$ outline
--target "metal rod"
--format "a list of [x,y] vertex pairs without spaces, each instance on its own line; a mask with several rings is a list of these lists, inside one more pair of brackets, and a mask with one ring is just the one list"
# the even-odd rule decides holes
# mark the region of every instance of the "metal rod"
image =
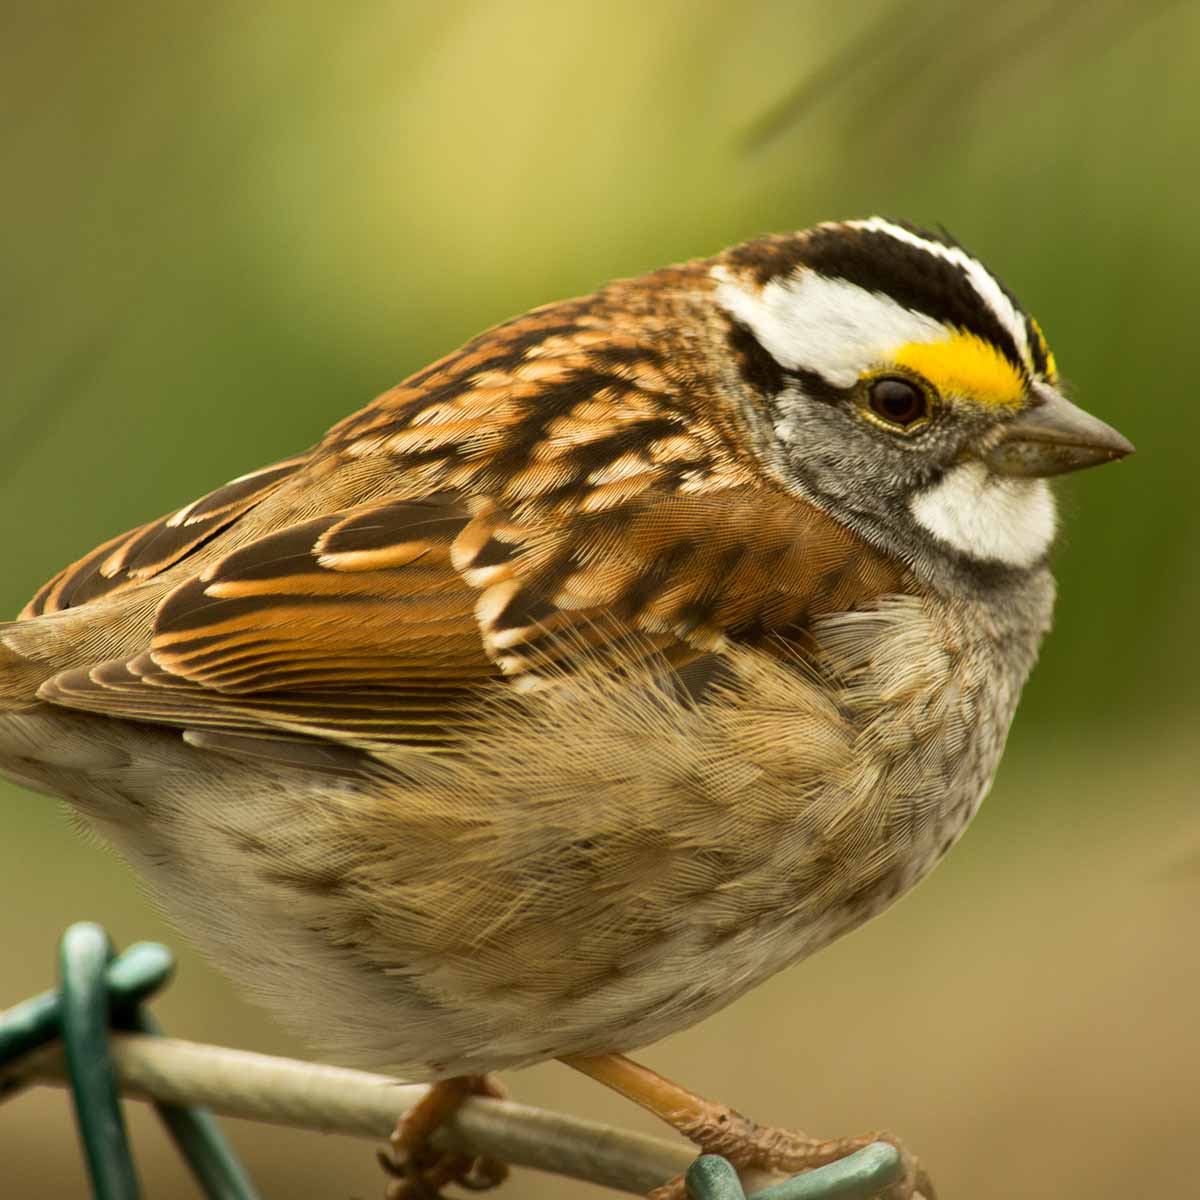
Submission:
[[[422,1085],[403,1084],[387,1076],[162,1037],[114,1033],[111,1039],[112,1057],[121,1090],[126,1094],[173,1104],[202,1106],[222,1115],[378,1139],[387,1138],[401,1115],[415,1104],[427,1089]],[[598,1184],[640,1195],[685,1172],[695,1157],[693,1147],[507,1101],[471,1097],[435,1136],[436,1144]],[[0,1089],[33,1081],[63,1084],[66,1073],[61,1047],[51,1044],[0,1068]]]
[[77,1125],[89,1169],[93,1195],[98,1200],[137,1200],[141,1194],[118,1094],[118,1083],[109,1045],[109,1002],[106,987],[106,967],[115,954],[106,930],[94,923],[80,922],[69,927],[59,945],[61,984],[61,1023],[66,1073],[70,1082]]

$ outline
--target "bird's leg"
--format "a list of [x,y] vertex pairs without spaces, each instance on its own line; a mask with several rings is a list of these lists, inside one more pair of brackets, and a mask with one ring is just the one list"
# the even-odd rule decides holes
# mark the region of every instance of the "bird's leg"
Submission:
[[[875,1141],[885,1141],[898,1148],[904,1167],[903,1178],[885,1193],[886,1200],[935,1200],[933,1186],[917,1161],[893,1135],[877,1131],[853,1137],[822,1140],[797,1131],[761,1126],[728,1107],[701,1097],[620,1054],[609,1054],[597,1056],[566,1056],[561,1061],[639,1104],[697,1145],[702,1152],[723,1155],[738,1169],[755,1169],[796,1174],[832,1163]],[[671,1181],[651,1193],[652,1200],[676,1200],[684,1194],[682,1178]]]
[[455,1183],[474,1191],[486,1190],[502,1182],[509,1172],[506,1165],[491,1158],[438,1150],[431,1144],[432,1135],[458,1108],[467,1097],[475,1095],[503,1098],[506,1093],[497,1082],[486,1076],[466,1075],[435,1082],[426,1094],[398,1123],[391,1137],[395,1158],[380,1153],[380,1162],[394,1179],[387,1190],[387,1200],[434,1200],[446,1184]]

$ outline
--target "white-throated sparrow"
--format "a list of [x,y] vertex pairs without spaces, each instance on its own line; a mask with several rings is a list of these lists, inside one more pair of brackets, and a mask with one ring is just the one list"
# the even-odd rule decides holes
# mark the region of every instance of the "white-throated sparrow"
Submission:
[[875,218],[760,240],[531,312],[481,335],[335,426],[319,444],[104,545],[50,581],[0,637],[0,768],[30,786],[64,797],[152,883],[165,907],[217,963],[335,1058],[441,1081],[561,1056],[736,1159],[800,1170],[854,1147],[749,1127],[618,1056],[696,1021],[880,911],[922,877],[962,832],[992,780],[1019,693],[1050,621],[1055,505],[1044,477],[1118,458],[1133,447],[1065,399],[1040,329],[982,264],[948,239]]

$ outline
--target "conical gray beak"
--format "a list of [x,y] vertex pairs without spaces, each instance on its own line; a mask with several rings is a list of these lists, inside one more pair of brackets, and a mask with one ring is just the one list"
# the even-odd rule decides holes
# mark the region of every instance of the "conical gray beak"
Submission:
[[1006,476],[1043,477],[1065,473],[1120,459],[1135,451],[1133,445],[1121,434],[1103,422],[1068,401],[1058,393],[1048,389],[1042,392],[1042,401],[1002,427],[999,440],[982,454],[983,461],[993,473]]

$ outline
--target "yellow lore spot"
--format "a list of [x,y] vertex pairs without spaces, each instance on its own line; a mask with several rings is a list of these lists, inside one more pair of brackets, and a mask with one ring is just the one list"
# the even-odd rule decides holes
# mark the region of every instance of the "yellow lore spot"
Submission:
[[1030,323],[1039,346],[1046,360],[1046,368],[1045,375],[1049,383],[1056,383],[1058,379],[1057,367],[1055,358],[1047,343],[1042,330],[1035,318],[1029,317]]
[[944,396],[961,395],[983,404],[1020,408],[1025,401],[1026,387],[1022,374],[998,349],[976,335],[960,330],[952,332],[945,340],[925,343],[915,342],[902,345],[894,355],[895,363],[921,375]]

